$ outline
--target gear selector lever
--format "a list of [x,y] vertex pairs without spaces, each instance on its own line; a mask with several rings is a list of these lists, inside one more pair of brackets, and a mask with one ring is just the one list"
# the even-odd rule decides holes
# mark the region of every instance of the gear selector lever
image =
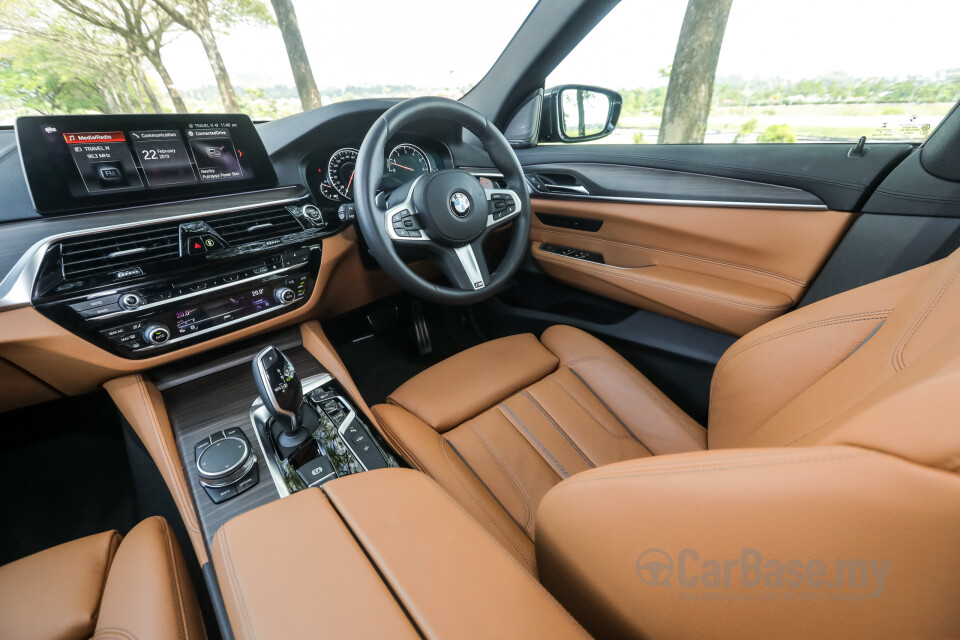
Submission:
[[270,346],[258,353],[253,362],[253,372],[258,391],[264,406],[282,429],[277,441],[281,446],[290,448],[297,447],[310,439],[310,433],[300,422],[298,415],[303,399],[303,391],[300,379],[289,359],[278,348]]

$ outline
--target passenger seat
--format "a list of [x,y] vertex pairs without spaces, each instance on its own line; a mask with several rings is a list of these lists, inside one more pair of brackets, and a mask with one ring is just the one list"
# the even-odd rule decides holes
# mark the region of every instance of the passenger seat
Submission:
[[93,535],[56,546],[0,567],[0,637],[22,640],[77,640],[95,637],[99,640],[201,639],[206,637],[197,600],[182,553],[168,524],[162,517],[151,517],[134,527],[125,538],[114,531]]

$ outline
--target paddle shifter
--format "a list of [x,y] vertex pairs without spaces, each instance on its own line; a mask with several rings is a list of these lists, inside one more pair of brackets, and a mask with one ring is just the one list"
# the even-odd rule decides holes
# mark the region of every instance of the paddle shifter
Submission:
[[283,447],[294,448],[304,443],[310,437],[310,432],[302,425],[298,415],[303,401],[303,391],[300,379],[290,361],[278,348],[270,346],[258,353],[253,362],[253,372],[258,391],[264,406],[273,417],[282,430],[277,442]]

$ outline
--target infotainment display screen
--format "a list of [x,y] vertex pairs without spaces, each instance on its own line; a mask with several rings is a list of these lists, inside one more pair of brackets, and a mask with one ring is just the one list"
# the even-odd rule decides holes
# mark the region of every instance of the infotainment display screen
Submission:
[[19,150],[35,207],[39,213],[67,213],[218,194],[275,186],[277,178],[254,125],[247,116],[215,114],[156,114],[148,115],[65,116],[32,116],[18,118],[16,125]]

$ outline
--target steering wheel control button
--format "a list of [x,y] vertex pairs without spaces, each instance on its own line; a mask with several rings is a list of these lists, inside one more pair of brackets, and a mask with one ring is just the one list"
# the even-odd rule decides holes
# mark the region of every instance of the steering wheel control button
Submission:
[[163,325],[151,325],[144,330],[143,335],[144,340],[150,344],[155,345],[161,345],[167,342],[171,336],[169,329]]

